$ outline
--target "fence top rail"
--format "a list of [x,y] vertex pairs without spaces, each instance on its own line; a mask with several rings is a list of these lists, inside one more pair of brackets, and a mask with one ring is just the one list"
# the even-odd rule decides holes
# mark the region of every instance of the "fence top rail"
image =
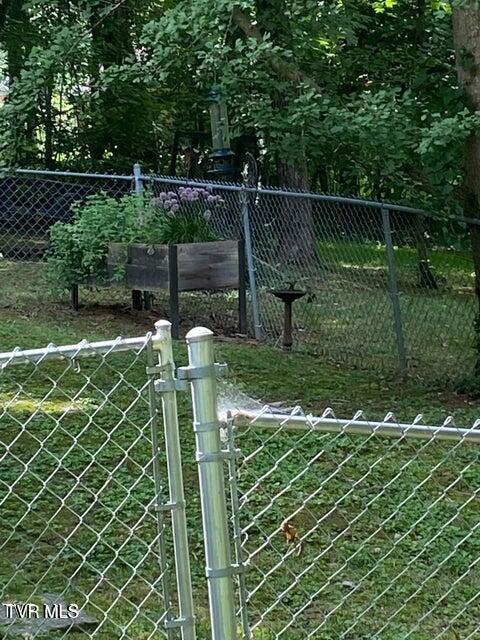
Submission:
[[152,334],[149,333],[142,337],[128,338],[119,337],[115,340],[92,342],[84,340],[76,344],[59,346],[52,344],[42,348],[24,350],[17,348],[9,352],[4,352],[0,353],[0,370],[13,365],[26,364],[38,364],[46,360],[69,360],[74,361],[82,357],[95,356],[106,356],[113,352],[139,351],[147,345],[152,338]]
[[278,413],[272,413],[268,408],[261,411],[240,411],[232,412],[233,425],[237,427],[257,427],[271,429],[280,429],[306,431],[318,431],[324,433],[363,435],[373,435],[392,438],[407,438],[457,441],[467,441],[480,445],[480,420],[476,421],[471,428],[460,428],[453,426],[453,418],[449,417],[444,421],[443,425],[435,426],[419,424],[416,420],[409,424],[393,421],[393,417],[380,422],[355,419],[364,417],[360,414],[349,420],[338,419],[331,415],[316,417],[311,415]]
[[[265,195],[277,197],[304,199],[363,207],[402,213],[432,217],[431,213],[426,210],[393,203],[305,191],[290,190],[273,187],[249,187],[236,183],[192,179],[167,176],[160,176],[152,174],[130,174],[126,175],[114,174],[87,173],[63,171],[54,171],[35,169],[15,169],[14,173],[21,175],[34,175],[52,177],[65,177],[130,181],[156,182],[156,183],[215,189],[224,191],[250,193],[258,195]],[[456,216],[439,218],[471,225],[480,225],[480,219]]]
[[31,169],[15,169],[14,173],[22,175],[34,175],[52,177],[68,177],[79,178],[104,179],[130,181],[134,180],[135,176],[132,174],[128,175],[114,174],[107,174],[80,172],[59,171],[55,171]]
[[276,196],[309,199],[341,203],[359,206],[364,206],[379,209],[386,209],[424,215],[429,215],[423,210],[405,206],[358,198],[352,198],[341,196],[306,191],[290,190],[273,187],[249,187],[233,183],[224,183],[216,181],[204,181],[192,179],[163,176],[142,176],[145,178],[157,182],[165,184],[178,184],[186,186],[207,188],[207,187],[219,189],[226,191],[232,191]]

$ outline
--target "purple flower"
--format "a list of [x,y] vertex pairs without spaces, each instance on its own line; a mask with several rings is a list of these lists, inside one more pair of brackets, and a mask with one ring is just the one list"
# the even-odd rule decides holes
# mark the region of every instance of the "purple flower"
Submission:
[[210,194],[207,198],[207,201],[212,203],[216,202],[216,200],[217,196],[211,195]]
[[177,194],[175,192],[171,191],[169,191],[167,195],[171,198],[176,198],[177,196]]
[[170,209],[172,213],[173,213],[179,210],[180,208],[180,204],[176,203],[173,203]]

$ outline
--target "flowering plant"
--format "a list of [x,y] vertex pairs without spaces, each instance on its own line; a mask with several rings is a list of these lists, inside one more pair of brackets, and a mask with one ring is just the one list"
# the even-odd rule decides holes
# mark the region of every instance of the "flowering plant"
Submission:
[[165,215],[162,231],[163,241],[168,244],[195,242],[205,242],[219,239],[211,224],[212,212],[214,208],[224,203],[221,196],[212,194],[210,189],[195,187],[179,187],[178,192],[173,191],[163,192],[153,201]]
[[[184,213],[189,212],[198,213],[199,208],[198,205],[207,205],[207,208],[202,213],[203,217],[208,220],[211,216],[211,212],[208,208],[208,206],[213,207],[224,202],[222,196],[211,194],[211,189],[184,187],[180,187],[177,193],[172,191],[166,192],[162,192],[155,200],[156,204],[165,210],[171,217],[178,212]],[[192,207],[195,203],[198,207]]]

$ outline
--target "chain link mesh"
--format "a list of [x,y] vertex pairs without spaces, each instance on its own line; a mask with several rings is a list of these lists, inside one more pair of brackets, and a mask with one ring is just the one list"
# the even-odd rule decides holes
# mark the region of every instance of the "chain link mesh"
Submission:
[[68,222],[72,219],[72,204],[83,201],[89,196],[104,193],[110,196],[118,197],[133,191],[133,181],[125,177],[112,176],[101,178],[95,175],[81,177],[57,176],[53,173],[33,174],[12,174],[0,178],[0,252],[4,260],[35,261],[42,260],[48,247],[50,227],[57,221]]
[[[56,348],[52,345],[33,354],[18,351],[3,359],[0,369],[0,467],[0,603],[41,603],[46,598],[78,605],[90,619],[87,625],[59,628],[56,637],[83,637],[103,639],[119,638],[130,639],[164,637],[164,621],[171,618],[167,556],[171,551],[170,531],[154,506],[168,501],[168,487],[163,490],[160,474],[164,471],[163,447],[152,446],[159,434],[148,391],[155,382],[146,375],[146,366],[154,362],[148,335],[125,352],[122,339],[104,345],[101,350],[84,341],[61,360],[50,359]],[[23,630],[29,637],[49,632],[48,621],[32,620]],[[27,622],[0,617],[0,633],[13,631]],[[31,628],[32,624],[45,624],[43,628]]]
[[[397,425],[395,437],[380,435],[380,423],[368,423],[360,412],[350,420],[338,421],[329,409],[320,419],[304,415],[299,408],[281,417],[264,408],[252,422],[235,427],[235,443],[242,453],[238,466],[239,520],[243,561],[247,566],[244,578],[251,636],[272,639],[376,638],[386,640],[409,638],[449,639],[478,637],[480,584],[478,572],[480,471],[479,467],[479,441],[469,441],[465,435],[447,443],[437,437],[445,426],[453,426],[450,419],[422,440],[410,439],[407,432],[422,423],[420,415],[410,425]],[[350,427],[363,424],[365,434],[349,434]],[[391,414],[384,419],[395,430],[396,421]],[[332,434],[321,426],[327,417]],[[262,424],[262,417],[271,416],[270,425]]]

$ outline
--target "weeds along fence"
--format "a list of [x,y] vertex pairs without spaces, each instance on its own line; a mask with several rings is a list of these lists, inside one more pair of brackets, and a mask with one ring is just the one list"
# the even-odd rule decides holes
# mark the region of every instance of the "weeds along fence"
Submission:
[[[215,378],[225,375],[225,365],[215,364],[212,332],[199,327],[187,334],[189,365],[175,368],[169,322],[159,322],[155,334],[134,338],[0,353],[1,428],[0,433],[0,597],[0,633],[23,633],[31,637],[55,629],[73,638],[105,639],[174,638],[206,640],[355,638],[456,640],[479,637],[479,565],[480,433],[477,422],[470,428],[458,428],[450,418],[437,427],[423,424],[421,417],[402,425],[390,414],[380,421],[368,421],[360,411],[350,419],[338,419],[329,409],[319,416],[305,415],[299,407],[284,412],[268,407],[249,412],[236,405],[230,388],[224,401]],[[21,619],[12,614],[13,603],[39,603],[43,601],[77,605],[81,616]]]
[[[438,220],[421,211],[399,206],[302,192],[246,188],[236,184],[190,181],[174,178],[142,175],[138,164],[131,175],[120,176],[17,170],[0,179],[0,251],[3,256],[3,303],[13,307],[29,306],[36,297],[45,300],[45,285],[32,261],[44,261],[52,222],[71,220],[71,205],[101,192],[119,198],[130,192],[143,193],[143,198],[158,198],[188,185],[206,188],[222,198],[222,205],[212,210],[211,224],[218,238],[245,240],[249,286],[250,332],[257,337],[280,345],[283,322],[283,303],[269,292],[273,289],[295,286],[306,294],[294,304],[294,348],[311,351],[343,364],[372,368],[387,375],[408,373],[428,379],[462,380],[471,376],[476,362],[474,324],[476,310],[473,261],[469,246],[467,222],[460,220]],[[181,317],[186,331],[194,320],[207,323],[225,334],[237,332],[235,294],[216,293],[181,295]],[[90,285],[81,295],[84,304],[111,303],[113,298],[127,306],[129,293],[95,291]],[[160,294],[153,305],[162,312],[169,308]],[[21,274],[25,290],[8,284],[8,276],[12,282]],[[68,298],[55,295],[51,303],[68,302]]]

